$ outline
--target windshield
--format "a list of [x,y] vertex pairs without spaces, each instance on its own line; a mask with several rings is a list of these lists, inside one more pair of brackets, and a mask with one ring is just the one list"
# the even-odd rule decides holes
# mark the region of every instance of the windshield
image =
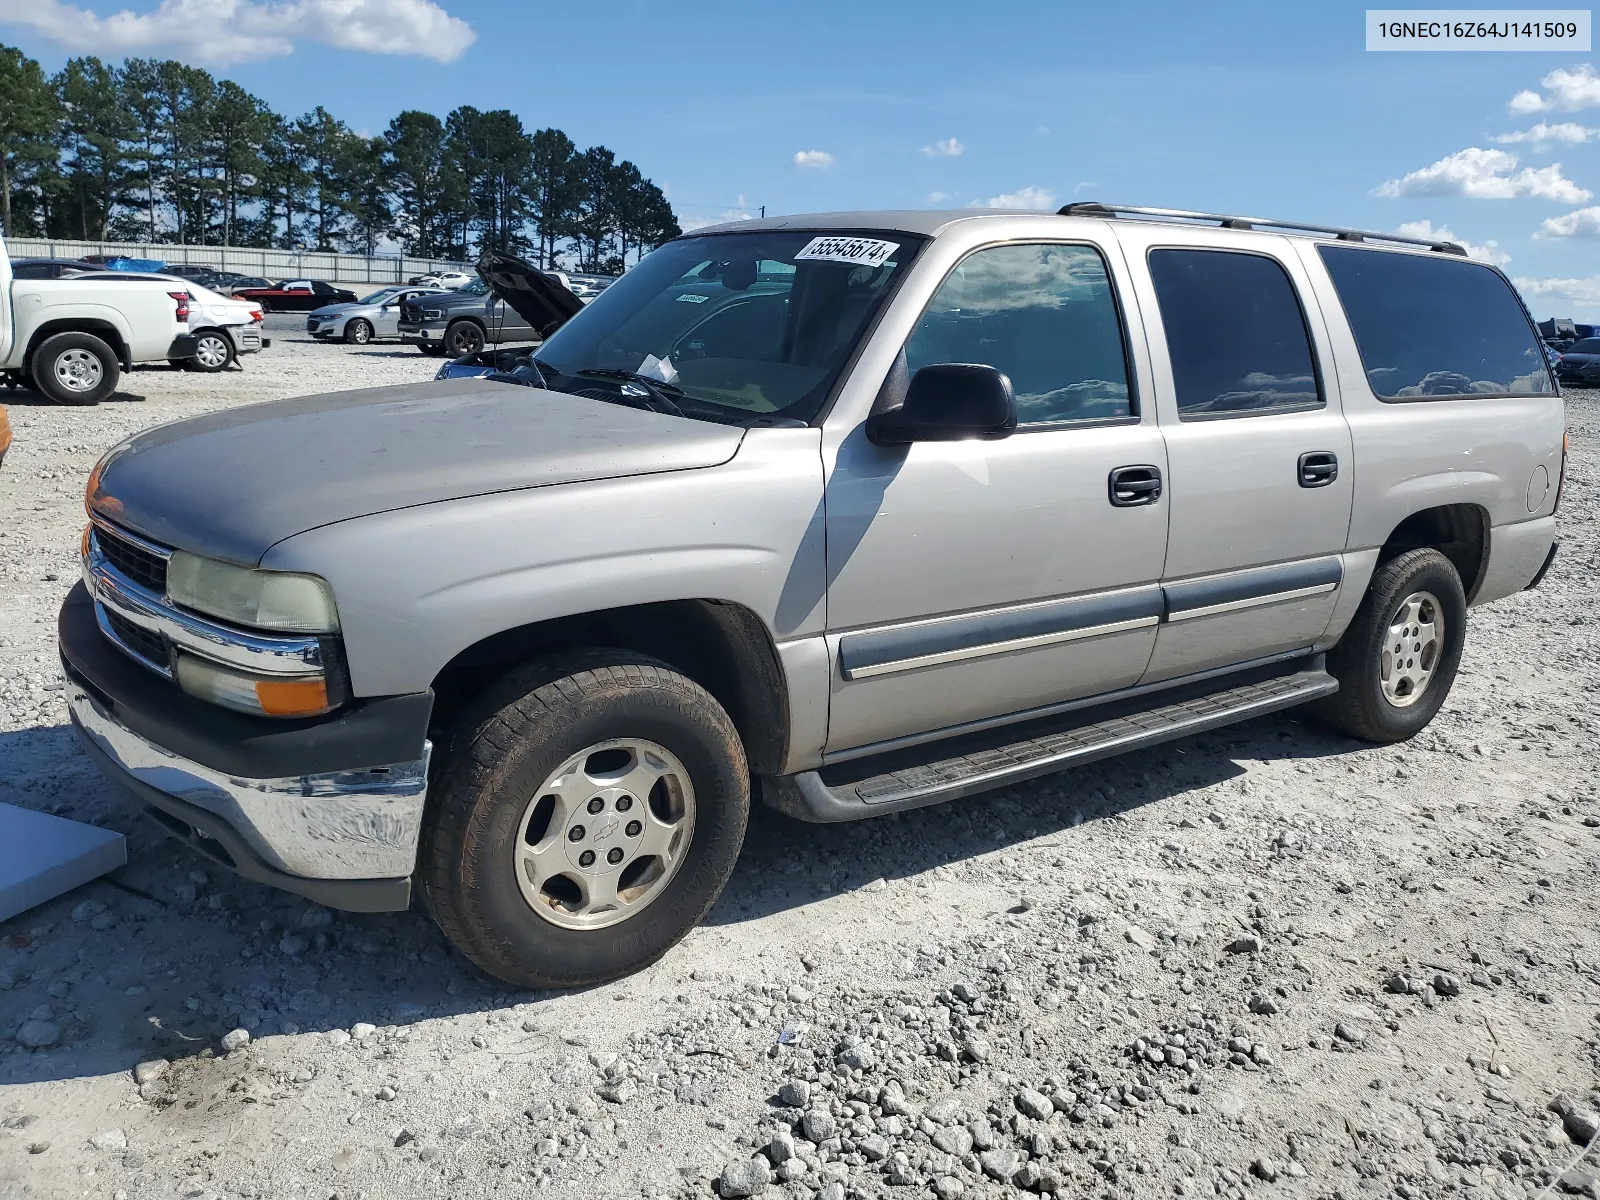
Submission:
[[593,372],[638,374],[672,387],[674,395],[718,410],[723,419],[767,416],[809,422],[822,407],[859,338],[926,239],[896,232],[828,233],[779,231],[690,237],[666,244],[606,288],[544,344],[536,358],[544,370],[574,379]]
[[455,291],[459,294],[476,295],[484,295],[488,293],[488,285],[480,278],[475,278]]
[[1578,341],[1571,346],[1568,353],[1600,353],[1600,338],[1589,338]]
[[362,299],[360,303],[364,305],[381,305],[387,300],[399,294],[398,289],[389,288],[375,292]]

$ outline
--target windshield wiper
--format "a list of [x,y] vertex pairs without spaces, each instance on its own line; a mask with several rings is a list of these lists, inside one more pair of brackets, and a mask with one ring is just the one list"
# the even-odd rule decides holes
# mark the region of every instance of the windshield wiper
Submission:
[[584,368],[575,373],[579,376],[620,380],[635,384],[645,389],[649,396],[655,403],[651,407],[658,411],[681,417],[686,415],[674,399],[686,396],[682,389],[640,373],[618,368]]

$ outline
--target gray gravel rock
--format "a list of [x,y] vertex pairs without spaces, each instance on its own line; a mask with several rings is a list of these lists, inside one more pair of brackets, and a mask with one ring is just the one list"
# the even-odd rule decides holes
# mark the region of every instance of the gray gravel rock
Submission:
[[167,1059],[155,1059],[138,1063],[133,1070],[133,1077],[136,1084],[142,1086],[159,1080],[166,1072],[170,1064]]
[[1228,953],[1234,954],[1258,953],[1262,948],[1261,939],[1255,935],[1251,934],[1236,938],[1228,943],[1224,948]]
[[804,1108],[810,1103],[812,1084],[804,1079],[791,1078],[784,1081],[779,1090],[778,1095],[781,1102],[786,1106],[798,1108]]
[[815,1143],[820,1143],[834,1136],[837,1129],[837,1124],[832,1114],[823,1109],[813,1108],[805,1113],[802,1119],[802,1126],[807,1139]]
[[241,1027],[233,1029],[221,1038],[222,1049],[230,1053],[243,1049],[251,1042],[251,1036],[248,1030]]
[[773,1179],[767,1160],[756,1157],[730,1164],[722,1171],[718,1183],[720,1195],[726,1198],[741,1198],[754,1196],[764,1192]]
[[16,1041],[25,1048],[35,1050],[46,1049],[57,1044],[63,1035],[61,1025],[46,1019],[31,1019],[24,1022],[16,1032]]
[[982,1153],[979,1157],[980,1166],[984,1174],[997,1182],[1006,1183],[1010,1182],[1025,1161],[1021,1152],[1012,1148],[997,1148]]
[[1041,1093],[1030,1088],[1022,1088],[1015,1097],[1016,1107],[1025,1115],[1036,1120],[1048,1120],[1055,1110],[1050,1098]]

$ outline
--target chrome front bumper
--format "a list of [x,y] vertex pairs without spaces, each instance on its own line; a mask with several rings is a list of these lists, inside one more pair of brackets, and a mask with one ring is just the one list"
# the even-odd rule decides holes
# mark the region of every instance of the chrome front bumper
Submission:
[[72,721],[103,764],[116,768],[141,791],[148,789],[222,820],[269,871],[265,873],[234,863],[242,874],[299,891],[291,882],[270,877],[277,874],[312,880],[392,880],[410,876],[414,868],[425,798],[431,743],[423,742],[422,757],[416,761],[284,778],[256,779],[234,777],[180,757],[121,725],[92,694],[68,675],[65,692]]

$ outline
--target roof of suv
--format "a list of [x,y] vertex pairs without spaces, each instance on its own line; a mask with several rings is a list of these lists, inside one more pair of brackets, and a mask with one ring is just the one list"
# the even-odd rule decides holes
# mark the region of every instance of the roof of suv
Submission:
[[1127,219],[1182,228],[1222,228],[1234,231],[1307,234],[1354,243],[1370,242],[1466,257],[1466,250],[1455,243],[1438,239],[1426,239],[1379,231],[1371,231],[1254,217],[1233,216],[1171,209],[1105,205],[1094,202],[1072,203],[1057,211],[984,208],[949,210],[893,210],[801,214],[725,223],[692,230],[684,236],[770,230],[878,230],[934,236],[956,222],[985,219],[1031,217],[1070,222],[1083,219],[1098,221]]

